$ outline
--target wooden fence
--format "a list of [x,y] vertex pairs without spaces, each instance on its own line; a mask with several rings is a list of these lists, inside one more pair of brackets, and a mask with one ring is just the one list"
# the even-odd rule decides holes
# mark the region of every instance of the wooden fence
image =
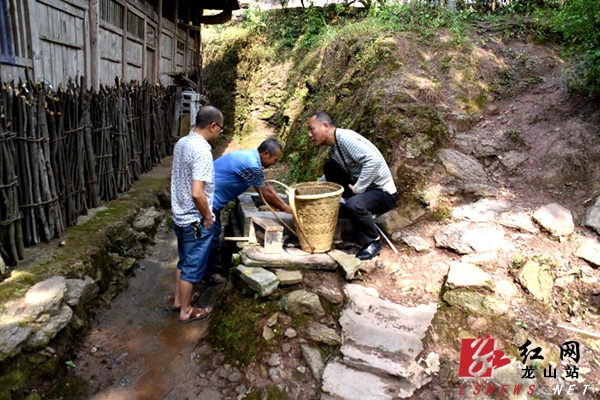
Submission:
[[172,154],[170,130],[167,124],[167,96],[164,88],[146,83],[125,84],[118,82],[112,87],[101,87],[97,93],[86,90],[82,77],[80,83],[70,82],[58,91],[53,91],[28,79],[15,83],[0,83],[0,255],[8,265],[14,265],[24,257],[24,248],[62,235],[67,227],[75,225],[79,216],[86,214],[88,209],[98,207],[101,202],[116,198],[118,193],[127,191],[142,173],[149,171],[165,156]]

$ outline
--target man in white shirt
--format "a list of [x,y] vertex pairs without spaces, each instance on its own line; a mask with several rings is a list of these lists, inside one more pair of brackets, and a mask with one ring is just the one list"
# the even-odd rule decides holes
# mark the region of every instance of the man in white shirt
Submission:
[[327,113],[322,111],[311,114],[308,121],[309,137],[317,147],[329,146],[329,158],[324,166],[324,180],[337,183],[344,187],[343,195],[345,202],[340,209],[340,217],[346,217],[350,219],[356,237],[357,243],[361,248],[356,257],[362,260],[371,259],[381,252],[382,244],[372,215],[387,212],[395,206],[398,200],[397,190],[387,163],[378,149],[364,137],[353,131],[336,127],[332,119]]
[[223,130],[223,115],[216,107],[205,106],[198,112],[193,130],[177,142],[174,148],[171,185],[171,199],[174,230],[177,237],[179,259],[175,279],[174,311],[179,311],[179,323],[186,323],[206,319],[212,311],[212,307],[202,308],[192,306],[193,285],[201,280],[206,271],[211,240],[214,234],[214,218],[212,211],[215,183],[213,161],[210,142],[216,139]]

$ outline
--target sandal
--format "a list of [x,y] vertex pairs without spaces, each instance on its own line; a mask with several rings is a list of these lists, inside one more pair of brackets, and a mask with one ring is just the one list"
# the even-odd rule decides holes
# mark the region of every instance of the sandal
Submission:
[[212,307],[202,308],[193,307],[192,311],[188,319],[179,319],[179,322],[183,324],[191,323],[191,322],[204,320],[209,317],[212,312]]
[[[190,304],[192,304],[198,300],[200,296],[200,292],[198,291],[193,291],[191,299]],[[181,306],[171,306],[170,308],[172,312],[177,312],[181,310]],[[173,296],[170,296],[169,302],[171,302],[173,298]]]
[[214,285],[223,284],[228,282],[228,278],[224,276],[219,273],[215,273],[208,278],[202,281],[204,283],[208,285]]

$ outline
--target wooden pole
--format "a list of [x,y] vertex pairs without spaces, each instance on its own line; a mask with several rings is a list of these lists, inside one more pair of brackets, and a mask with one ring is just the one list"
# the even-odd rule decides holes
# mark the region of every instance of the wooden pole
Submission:
[[196,75],[197,93],[204,93],[202,82],[202,68],[203,60],[201,38],[202,40],[201,29],[201,21],[203,13],[203,9],[199,9],[198,12],[197,21],[196,21],[199,28],[197,32],[196,39],[196,58],[195,63],[196,61],[195,67]]
[[155,66],[156,64],[155,73],[155,83],[160,83],[161,65],[160,61],[162,57],[162,48],[161,43],[163,31],[163,25],[162,21],[163,17],[162,15],[163,5],[163,0],[158,0],[158,31],[156,43],[156,47]]
[[90,25],[89,29],[90,49],[90,82],[93,90],[97,91],[99,86],[99,75],[98,70],[100,61],[98,48],[99,28],[99,0],[90,0],[89,5],[89,17]]
[[172,61],[172,71],[175,72],[177,71],[177,54],[178,36],[178,32],[179,4],[179,0],[174,0],[174,27],[173,34],[172,55],[171,53]]

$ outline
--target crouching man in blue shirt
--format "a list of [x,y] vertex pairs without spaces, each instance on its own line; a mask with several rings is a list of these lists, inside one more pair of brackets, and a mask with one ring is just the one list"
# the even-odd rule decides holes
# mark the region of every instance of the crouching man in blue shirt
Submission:
[[214,162],[215,174],[215,190],[213,208],[213,213],[215,217],[214,226],[214,234],[211,244],[206,283],[218,284],[227,282],[227,278],[221,274],[217,272],[216,260],[219,248],[219,241],[221,229],[220,216],[222,209],[232,200],[236,198],[250,187],[254,187],[271,206],[286,213],[292,213],[291,208],[282,200],[274,189],[267,182],[263,170],[277,163],[282,151],[282,144],[272,137],[263,141],[257,149],[235,151],[224,155]]

